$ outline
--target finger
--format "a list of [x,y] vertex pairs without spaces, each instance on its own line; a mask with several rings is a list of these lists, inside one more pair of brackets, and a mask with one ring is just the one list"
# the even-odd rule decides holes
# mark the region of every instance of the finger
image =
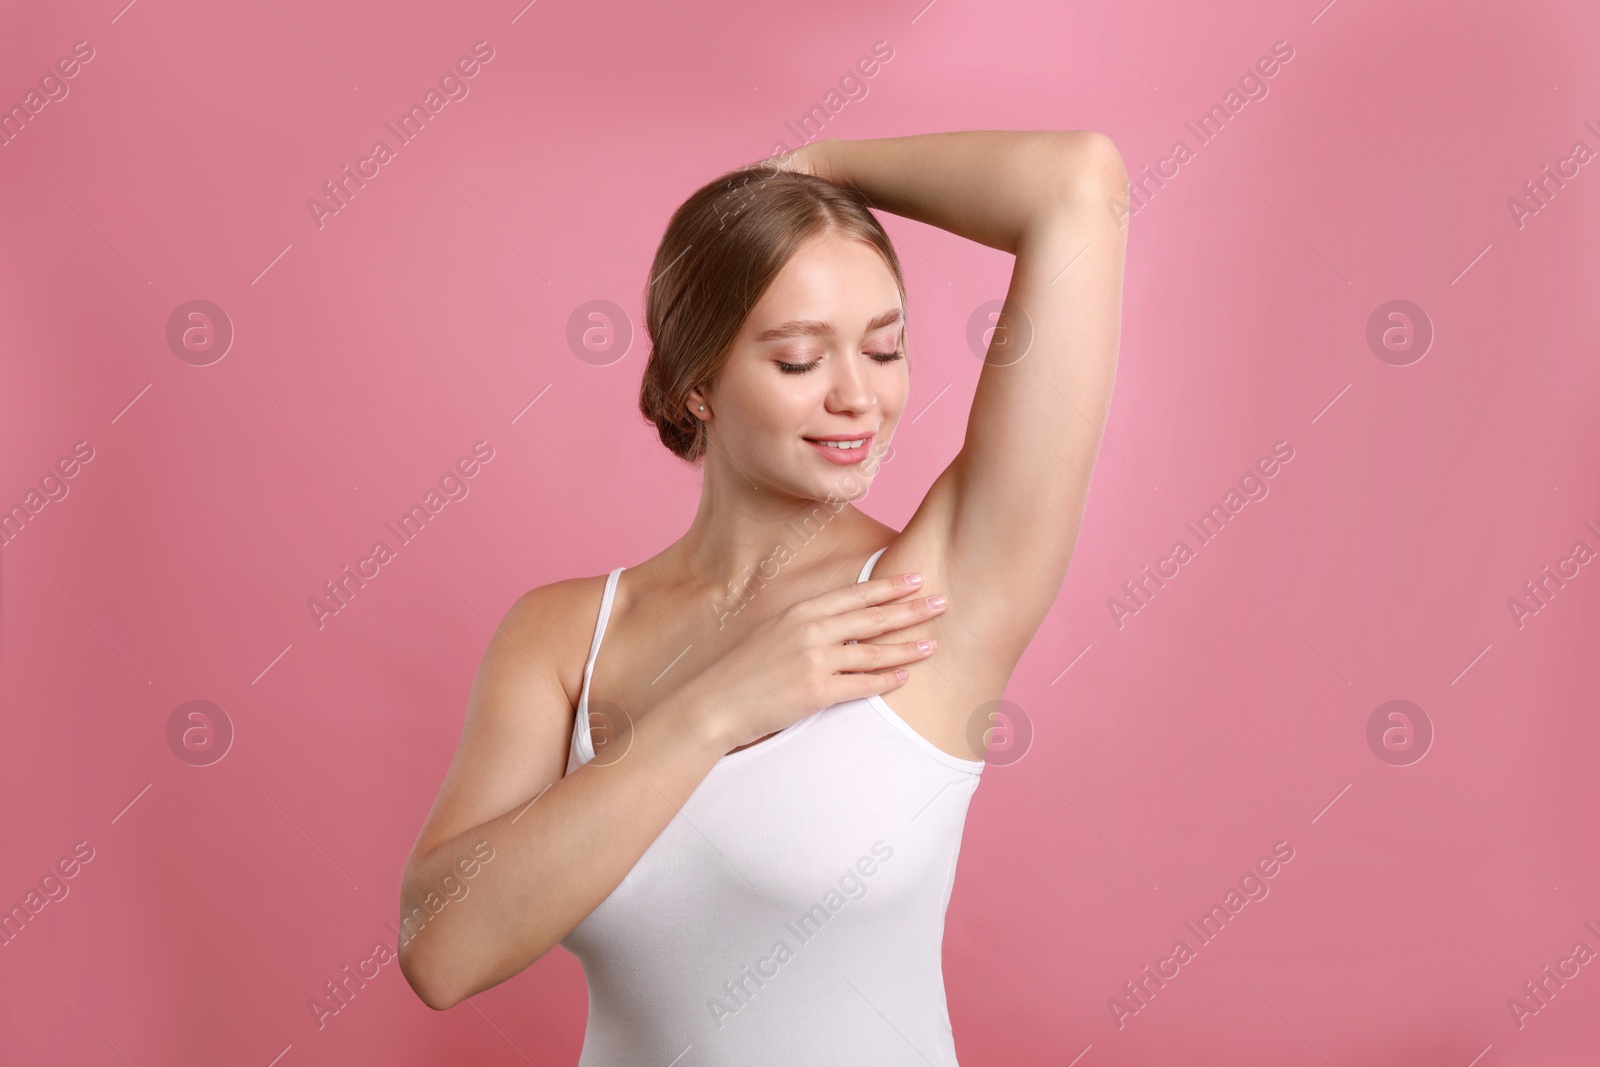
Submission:
[[908,679],[909,674],[900,667],[881,671],[838,675],[832,680],[835,702],[882,694],[899,687]]
[[857,642],[907,628],[939,616],[946,610],[946,605],[931,602],[944,599],[937,594],[900,603],[869,605],[819,622],[819,632],[832,643]]
[[837,672],[875,672],[918,662],[931,656],[937,649],[937,643],[931,639],[896,642],[880,644],[861,643],[838,646],[829,650],[829,661]]
[[853,609],[869,605],[887,603],[920,590],[923,584],[920,577],[914,582],[908,572],[844,585],[799,602],[795,606],[796,610],[813,617],[836,616]]
[[753,167],[764,167],[771,173],[787,170],[801,171],[810,173],[800,149],[797,149],[777,154],[751,165]]

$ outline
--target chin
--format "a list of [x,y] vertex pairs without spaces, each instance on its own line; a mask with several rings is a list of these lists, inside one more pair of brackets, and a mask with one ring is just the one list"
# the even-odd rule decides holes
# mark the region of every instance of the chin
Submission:
[[843,469],[831,479],[824,498],[849,502],[865,497],[870,490],[873,478],[870,472],[859,467]]

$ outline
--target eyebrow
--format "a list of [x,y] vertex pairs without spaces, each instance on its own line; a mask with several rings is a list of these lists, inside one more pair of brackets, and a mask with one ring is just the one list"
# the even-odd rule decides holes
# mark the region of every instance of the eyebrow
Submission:
[[[792,320],[760,332],[755,336],[754,341],[758,343],[807,336],[831,335],[835,332],[831,323],[818,320]],[[887,310],[874,317],[867,325],[866,332],[871,332],[903,321],[903,312],[898,306]]]

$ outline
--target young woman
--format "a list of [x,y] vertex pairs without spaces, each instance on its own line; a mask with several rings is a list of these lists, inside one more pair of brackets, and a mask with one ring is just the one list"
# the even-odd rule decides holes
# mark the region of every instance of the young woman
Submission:
[[[969,800],[980,778],[987,715],[1059,591],[1072,554],[1112,389],[1119,336],[1127,173],[1110,139],[1093,131],[968,131],[855,141],[829,139],[715,179],[678,208],[659,247],[645,297],[651,349],[639,405],[669,450],[704,469],[699,511],[683,536],[640,565],[538,587],[514,603],[491,641],[475,680],[459,749],[410,856],[403,881],[401,967],[422,1001],[439,1010],[508,979],[561,943],[583,961],[591,997],[581,1065],[955,1065],[941,966],[943,923]],[[980,373],[962,447],[899,533],[856,509],[910,404],[909,310],[896,253],[869,206],[921,221],[1015,256],[1010,288]],[[947,383],[924,381],[924,406]]]

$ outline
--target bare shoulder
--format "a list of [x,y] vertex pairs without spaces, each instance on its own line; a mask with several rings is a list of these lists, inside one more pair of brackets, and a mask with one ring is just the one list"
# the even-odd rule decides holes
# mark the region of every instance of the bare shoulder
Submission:
[[528,801],[564,774],[579,687],[606,575],[561,580],[529,590],[512,603],[493,630],[472,683],[458,747],[412,852],[419,857],[450,838]]
[[548,681],[558,685],[574,705],[580,693],[582,672],[607,579],[607,574],[562,579],[530,589],[510,605],[490,640],[485,662],[492,656],[514,660],[522,659],[526,650],[537,650],[538,656],[528,655],[524,666],[537,666],[553,676]]

